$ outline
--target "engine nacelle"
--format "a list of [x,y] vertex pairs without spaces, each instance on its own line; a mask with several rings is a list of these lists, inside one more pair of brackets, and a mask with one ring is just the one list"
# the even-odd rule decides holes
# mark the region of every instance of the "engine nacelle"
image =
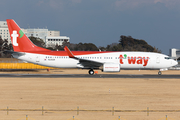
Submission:
[[104,63],[103,68],[103,72],[120,72],[120,64],[116,63]]

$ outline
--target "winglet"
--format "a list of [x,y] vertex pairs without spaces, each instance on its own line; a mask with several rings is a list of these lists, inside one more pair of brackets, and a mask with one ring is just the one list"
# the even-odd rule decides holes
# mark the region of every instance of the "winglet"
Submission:
[[64,49],[67,53],[70,58],[75,58],[75,57],[66,45],[64,48]]

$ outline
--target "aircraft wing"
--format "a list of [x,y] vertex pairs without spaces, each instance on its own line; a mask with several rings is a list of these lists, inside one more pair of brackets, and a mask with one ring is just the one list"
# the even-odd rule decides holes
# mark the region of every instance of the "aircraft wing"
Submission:
[[74,56],[72,52],[71,52],[67,46],[65,46],[64,50],[66,51],[69,57],[69,58],[73,58],[74,59],[79,60],[79,65],[83,66],[85,68],[98,68],[104,64],[104,63],[99,62],[91,60],[79,58]]
[[80,59],[79,60],[80,64],[81,64],[86,68],[98,68],[104,64],[102,63],[90,60]]

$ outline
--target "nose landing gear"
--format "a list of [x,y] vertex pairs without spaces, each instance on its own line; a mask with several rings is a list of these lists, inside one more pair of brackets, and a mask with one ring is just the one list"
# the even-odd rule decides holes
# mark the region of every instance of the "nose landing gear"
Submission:
[[163,73],[160,71],[159,70],[158,75],[161,75]]

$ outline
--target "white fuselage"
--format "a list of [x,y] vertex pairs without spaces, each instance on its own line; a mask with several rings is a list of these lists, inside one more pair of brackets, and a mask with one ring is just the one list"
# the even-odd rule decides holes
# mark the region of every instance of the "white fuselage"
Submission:
[[[171,59],[166,55],[157,53],[147,52],[115,52],[103,53],[99,52],[99,53],[94,54],[76,55],[74,56],[81,59],[94,61],[97,62],[104,64],[105,63],[116,63],[120,64],[121,69],[164,69],[177,65],[177,63],[175,60]],[[45,54],[29,53],[27,52],[23,55],[12,54],[14,55],[12,56],[18,59],[32,63],[41,65],[45,66],[61,68],[84,68],[83,66],[79,65],[79,60],[71,58],[70,59],[68,55],[61,56],[61,54],[57,55],[49,55]]]

